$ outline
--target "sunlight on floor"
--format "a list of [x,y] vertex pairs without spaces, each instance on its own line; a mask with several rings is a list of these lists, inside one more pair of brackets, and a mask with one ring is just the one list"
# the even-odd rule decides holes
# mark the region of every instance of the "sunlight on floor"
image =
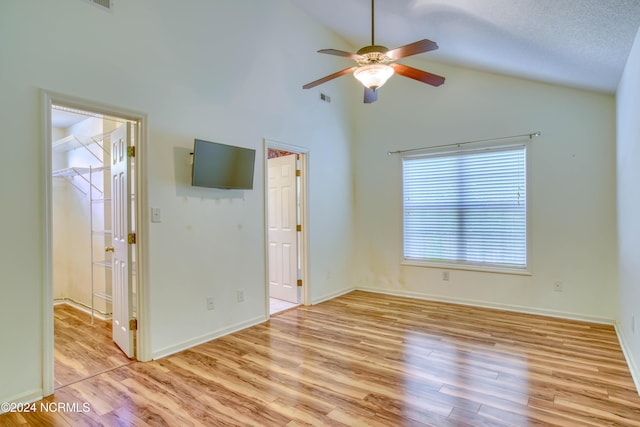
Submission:
[[294,307],[298,306],[300,304],[285,301],[273,298],[270,298],[270,314],[272,315],[288,309]]

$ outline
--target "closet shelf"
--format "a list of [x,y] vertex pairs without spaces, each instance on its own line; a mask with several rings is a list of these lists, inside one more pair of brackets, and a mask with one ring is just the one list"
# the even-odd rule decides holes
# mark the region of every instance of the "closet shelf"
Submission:
[[[87,191],[73,181],[75,177],[79,177],[88,185],[88,189],[94,189],[102,195],[103,194],[103,190],[94,184],[91,175],[96,172],[107,170],[109,170],[109,167],[103,166],[97,166],[95,167],[91,166],[89,167],[72,167],[56,170],[52,172],[52,176],[66,178],[71,185],[72,185],[85,196],[87,195]],[[85,175],[90,175],[88,180]]]
[[102,292],[95,292],[93,295],[96,297],[103,299],[109,302],[112,302],[112,296],[106,293]]
[[108,169],[108,167],[102,166],[96,167],[72,167],[56,170],[52,172],[52,177],[69,177],[82,176],[90,173],[103,171]]
[[[84,148],[97,159],[103,163],[104,158],[109,156],[110,153],[105,148],[103,142],[110,133],[103,133],[91,137],[76,135],[71,135],[53,142],[52,147],[53,150],[59,152],[69,151],[80,147]],[[96,147],[91,148],[94,143],[99,149],[94,148]]]
[[102,236],[105,235],[110,235],[112,234],[112,230],[92,230],[92,235]]
[[[112,267],[112,261],[110,260],[103,260],[99,261],[95,261],[93,264],[97,266],[100,266],[109,269],[113,268]],[[132,274],[136,276],[136,263],[132,262],[131,266]]]
[[99,261],[95,261],[94,264],[100,266],[107,268],[112,268],[112,264],[111,260],[103,260]]

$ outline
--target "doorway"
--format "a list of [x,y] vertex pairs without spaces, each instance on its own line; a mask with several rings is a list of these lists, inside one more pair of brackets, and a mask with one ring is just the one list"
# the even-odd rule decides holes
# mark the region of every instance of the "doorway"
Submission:
[[306,243],[306,165],[308,153],[304,149],[271,141],[265,140],[265,171],[266,176],[265,183],[266,205],[265,218],[267,238],[267,289],[268,313],[272,315],[306,303],[308,294],[305,253]]
[[136,334],[141,306],[137,263],[141,246],[138,237],[140,187],[137,148],[142,140],[142,117],[59,95],[44,93],[46,205],[45,226],[48,243],[45,248],[46,271],[45,292],[45,330],[43,382],[45,395],[52,394],[56,389],[80,380],[130,363],[139,358],[137,350],[142,341]]

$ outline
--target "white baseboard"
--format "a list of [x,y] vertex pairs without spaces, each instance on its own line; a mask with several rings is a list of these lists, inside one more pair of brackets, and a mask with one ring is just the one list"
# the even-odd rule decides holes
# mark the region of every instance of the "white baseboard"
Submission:
[[615,320],[607,318],[595,316],[591,316],[568,312],[542,309],[516,305],[495,303],[487,301],[483,301],[448,297],[444,297],[439,295],[427,294],[417,292],[397,290],[392,290],[364,287],[358,287],[354,289],[368,292],[398,296],[434,301],[450,303],[485,308],[495,309],[520,313],[540,315],[571,320],[576,320],[602,324],[615,325]]
[[638,394],[640,397],[640,371],[633,358],[632,357],[632,353],[623,333],[620,328],[618,323],[616,323],[615,328],[617,336],[628,366]]
[[[67,298],[63,298],[65,299],[60,299],[54,300],[54,305],[67,305],[85,313],[91,315],[91,309],[82,304]],[[106,316],[102,313],[98,311],[94,311],[94,317],[100,320],[110,320],[111,318],[110,316]]]
[[[267,321],[268,317],[260,316],[255,318],[197,337],[172,346],[168,347],[152,352],[152,360],[156,360],[179,352],[218,338],[247,328]],[[311,301],[311,306],[337,297],[348,293],[354,290],[354,288],[350,288],[348,289],[324,295]]]
[[338,297],[349,293],[357,289],[352,287],[345,290],[344,289],[339,291],[334,292],[314,299],[311,301],[311,305],[315,305]]
[[269,318],[265,316],[260,316],[255,318],[223,328],[219,330],[197,337],[169,347],[152,352],[152,360],[156,360],[179,352],[232,333],[266,322]]
[[[0,402],[15,403],[30,403],[35,402],[40,400],[44,397],[42,388],[41,389],[33,390],[14,396],[8,397],[4,397],[0,398]],[[6,412],[0,409],[0,415]]]

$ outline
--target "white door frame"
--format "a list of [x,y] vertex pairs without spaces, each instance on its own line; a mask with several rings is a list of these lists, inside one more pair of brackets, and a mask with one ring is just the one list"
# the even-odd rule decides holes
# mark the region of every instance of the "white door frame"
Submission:
[[53,104],[122,118],[138,122],[138,137],[136,141],[135,194],[135,215],[137,239],[136,249],[137,297],[136,315],[138,320],[137,343],[137,359],[143,361],[151,360],[150,342],[148,274],[148,238],[147,225],[148,221],[146,145],[147,125],[147,114],[139,112],[49,91],[41,90],[42,156],[44,206],[43,207],[44,241],[43,250],[44,274],[42,286],[43,300],[43,333],[42,337],[43,359],[42,378],[43,396],[54,394],[54,322],[53,309],[52,216],[52,154],[51,109]]
[[264,218],[265,275],[265,308],[267,318],[270,317],[269,300],[269,260],[268,217],[268,148],[292,152],[300,155],[300,213],[301,229],[300,244],[298,249],[300,253],[302,282],[302,305],[310,305],[310,286],[308,270],[309,224],[308,199],[308,175],[309,149],[276,141],[264,138],[263,141],[263,149],[264,193],[263,198]]

